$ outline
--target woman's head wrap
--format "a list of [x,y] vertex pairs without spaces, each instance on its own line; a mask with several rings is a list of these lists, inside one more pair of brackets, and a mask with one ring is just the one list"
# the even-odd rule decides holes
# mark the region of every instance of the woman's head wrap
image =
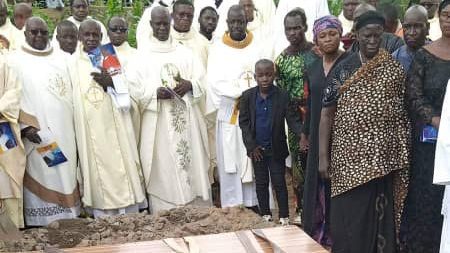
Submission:
[[328,15],[318,19],[314,22],[313,30],[314,38],[314,42],[317,42],[317,38],[320,32],[326,29],[332,28],[337,29],[340,35],[342,35],[343,31],[342,25],[339,19],[334,16],[330,15]]

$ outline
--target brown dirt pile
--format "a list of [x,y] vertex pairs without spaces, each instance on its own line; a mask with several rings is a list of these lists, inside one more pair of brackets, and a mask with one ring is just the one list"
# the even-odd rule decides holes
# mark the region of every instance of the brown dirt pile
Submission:
[[176,238],[188,236],[229,232],[248,229],[272,227],[274,223],[266,223],[256,214],[245,208],[227,208],[223,209],[213,208],[185,207],[167,211],[163,211],[155,215],[141,214],[124,215],[112,217],[107,217],[95,220],[90,219],[61,220],[52,223],[45,228],[23,230],[23,238],[19,241],[5,242],[0,241],[0,252],[8,251],[12,252],[61,248],[79,247],[142,241],[157,240],[167,238]]

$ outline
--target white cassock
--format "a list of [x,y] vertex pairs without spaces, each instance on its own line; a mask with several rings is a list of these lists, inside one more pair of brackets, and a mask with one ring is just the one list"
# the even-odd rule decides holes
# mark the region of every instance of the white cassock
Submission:
[[[0,27],[0,35],[4,36],[9,42],[9,49],[12,50],[19,49],[25,40],[25,37],[23,32],[15,27],[7,17],[5,24],[4,25]],[[1,44],[0,47],[1,49]]]
[[[207,113],[212,114],[217,112],[221,106],[222,100],[237,99],[241,96],[242,92],[251,87],[257,85],[253,77],[255,63],[261,58],[262,51],[257,44],[252,43],[241,49],[235,48],[225,44],[221,38],[215,41],[210,50],[208,64],[207,83],[208,81]],[[231,124],[227,122],[221,121],[217,118],[216,125],[216,140],[217,160],[221,191],[221,203],[222,207],[227,207],[243,205],[250,207],[257,205],[257,201],[253,176],[253,170],[251,162],[248,158],[242,138],[242,134],[238,124]]]
[[[258,21],[265,25],[271,26],[272,23],[275,16],[276,8],[273,0],[253,0],[256,9],[255,14],[255,19],[259,19]],[[239,0],[223,0],[222,4],[218,7],[219,20],[218,25],[216,30],[216,34],[223,34],[228,29],[226,21],[228,14],[229,9],[231,6],[239,4]]]
[[171,14],[172,10],[172,5],[174,1],[170,0],[159,0],[161,1],[155,0],[153,4],[145,9],[138,23],[136,30],[136,35],[137,49],[140,50],[142,49],[145,50],[145,48],[148,44],[150,40],[152,33],[152,29],[150,25],[151,16],[151,12],[154,8],[158,6],[167,7],[167,8]]
[[116,108],[109,94],[105,93],[101,87],[92,78],[90,73],[95,71],[86,52],[80,50],[75,53],[73,65],[70,67],[73,86],[75,125],[80,164],[83,180],[83,193],[82,200],[85,206],[93,209],[94,216],[111,215],[138,211],[138,204],[145,200],[142,172],[138,155],[135,135],[129,111]]
[[278,56],[289,44],[286,38],[284,31],[284,19],[287,13],[294,9],[299,7],[303,9],[306,13],[308,29],[306,33],[305,33],[307,40],[312,41],[313,37],[312,31],[315,20],[316,20],[324,16],[329,15],[329,12],[327,0],[316,0],[312,1],[308,0],[280,0],[278,6],[276,13],[275,20],[273,23],[274,27],[273,27],[275,42],[275,55]]
[[342,11],[341,13],[338,17],[338,18],[341,22],[343,30],[343,36],[347,34],[352,31],[353,26],[353,22],[352,20],[348,20],[344,15]]
[[[189,49],[169,38],[169,41],[162,42],[152,37],[149,42],[148,51],[142,54],[135,63],[134,72],[128,77],[135,93],[134,95],[139,104],[142,111],[142,127],[140,143],[140,151],[147,191],[150,196],[150,207],[153,212],[191,204],[202,204],[210,205],[210,184],[208,176],[209,165],[208,140],[205,120],[200,108],[200,102],[205,95],[204,82],[204,70],[198,60]],[[157,100],[157,89],[163,86],[164,81],[168,87],[174,87],[173,77],[179,76],[192,82],[192,92],[188,92],[181,99]]]
[[172,27],[171,31],[171,35],[174,40],[190,49],[193,53],[200,61],[203,65],[203,68],[206,69],[208,54],[208,42],[207,44],[203,38],[202,39],[203,36],[192,27],[189,32],[183,33],[178,32]]
[[[0,203],[2,206],[1,210],[18,228],[24,228],[23,211],[23,179],[25,168],[26,159],[23,144],[20,138],[20,127],[19,123],[20,119],[21,81],[20,78],[12,68],[9,61],[4,55],[0,55],[0,110],[1,116],[0,122],[4,123],[8,122],[17,142],[17,146],[0,155]],[[25,122],[29,124],[30,122]]]
[[[107,31],[103,23],[97,20],[92,18],[93,17],[88,16],[87,19],[92,19],[97,22],[100,26],[101,31],[102,35],[102,39],[101,44],[105,44],[109,43],[109,38],[107,34]],[[59,48],[59,44],[57,40],[56,41],[57,29],[56,27],[53,33],[52,44],[52,46],[55,48]],[[66,19],[69,21],[70,21],[79,29],[82,22],[81,22],[77,20],[72,16],[71,16]]]
[[433,19],[429,20],[428,20],[430,25],[428,38],[434,41],[442,37],[442,32],[440,27],[439,18],[437,14]]
[[24,181],[24,209],[25,221],[28,226],[45,226],[56,220],[76,218],[80,212],[80,195],[77,182],[77,154],[74,125],[72,95],[72,88],[66,59],[53,54],[50,44],[45,50],[37,50],[24,43],[22,47],[11,55],[14,68],[22,77],[23,82],[22,95],[22,110],[26,113],[33,116],[37,119],[41,131],[49,133],[46,137],[41,136],[42,140],[48,137],[51,142],[55,141],[68,161],[49,167],[37,150],[40,146],[23,137],[27,158],[26,171]]
[[443,105],[436,149],[435,158],[435,162],[433,184],[446,185],[442,207],[442,214],[444,217],[441,239],[441,244],[440,253],[450,253],[450,80],[447,85],[447,89]]

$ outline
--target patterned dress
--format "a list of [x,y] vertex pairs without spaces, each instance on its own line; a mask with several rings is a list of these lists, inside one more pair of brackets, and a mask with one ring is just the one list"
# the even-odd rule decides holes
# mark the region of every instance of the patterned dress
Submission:
[[[299,114],[306,106],[306,101],[308,93],[304,84],[306,68],[319,58],[312,50],[312,44],[308,44],[307,47],[296,55],[289,55],[285,52],[282,52],[277,58],[275,62],[278,72],[278,77],[276,80],[277,86],[278,86],[288,92],[290,98],[296,100],[297,102],[295,106],[299,107]],[[301,212],[303,191],[304,177],[305,157],[302,158],[299,151],[299,137],[289,130],[288,135],[288,141],[292,163],[291,167],[293,172],[293,183],[297,199],[297,207]],[[305,118],[303,114],[302,120],[303,122]]]

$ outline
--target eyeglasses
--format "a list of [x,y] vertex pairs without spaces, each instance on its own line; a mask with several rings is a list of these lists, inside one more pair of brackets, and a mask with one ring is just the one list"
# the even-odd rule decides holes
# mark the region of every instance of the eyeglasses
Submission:
[[109,30],[112,32],[119,32],[124,33],[128,31],[128,28],[115,27],[113,28],[110,27]]
[[39,34],[41,34],[43,36],[48,36],[48,33],[50,33],[46,30],[41,30],[34,29],[27,31],[30,32],[32,35],[37,36]]

